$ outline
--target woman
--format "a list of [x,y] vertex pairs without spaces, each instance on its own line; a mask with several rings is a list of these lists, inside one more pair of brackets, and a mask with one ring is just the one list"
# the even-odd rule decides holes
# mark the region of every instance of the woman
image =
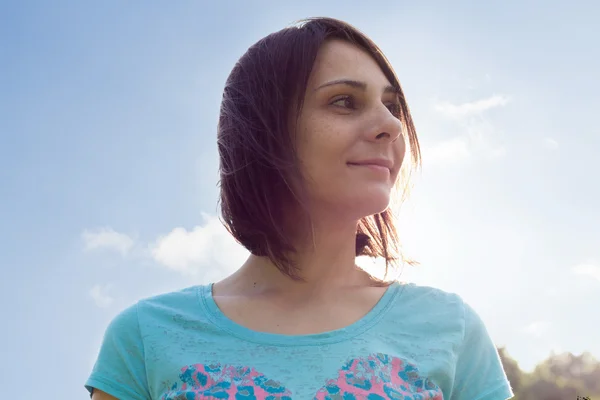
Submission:
[[[214,284],[198,286],[140,301],[116,317],[109,325],[96,365],[86,384],[94,400],[121,399],[420,399],[503,400],[513,396],[494,346],[477,314],[457,296],[440,290],[376,278],[356,266],[357,255],[383,257],[389,267],[401,258],[389,205],[394,187],[406,188],[409,167],[418,164],[421,156],[414,127],[397,77],[376,45],[353,27],[335,19],[315,18],[265,37],[249,49],[232,70],[225,87],[218,129],[221,181],[221,206],[223,221],[234,237],[252,253],[234,274]],[[404,163],[407,145],[411,159]]]

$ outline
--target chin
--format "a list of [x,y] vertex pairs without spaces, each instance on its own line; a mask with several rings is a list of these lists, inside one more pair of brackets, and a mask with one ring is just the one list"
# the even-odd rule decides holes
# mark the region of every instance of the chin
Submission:
[[389,191],[383,193],[369,192],[358,194],[350,203],[350,207],[354,209],[353,213],[357,219],[380,213],[386,210],[389,206],[391,198]]

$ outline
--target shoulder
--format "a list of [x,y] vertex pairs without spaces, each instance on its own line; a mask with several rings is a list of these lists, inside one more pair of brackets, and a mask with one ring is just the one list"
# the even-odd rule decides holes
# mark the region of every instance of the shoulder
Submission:
[[201,290],[203,290],[206,286],[202,285],[192,286],[180,290],[163,293],[140,299],[137,304],[141,311],[156,308],[184,307],[189,305],[198,301],[198,297]]
[[161,320],[177,318],[180,316],[188,316],[191,318],[198,315],[202,292],[209,289],[209,285],[199,285],[185,288],[180,290],[164,293],[141,299],[137,303],[138,315],[141,325],[152,324]]
[[413,283],[400,283],[399,288],[399,297],[401,302],[405,302],[425,308],[444,308],[446,307],[455,308],[462,313],[466,304],[461,296],[456,293],[443,290],[432,286],[420,285]]
[[135,331],[139,332],[142,327],[158,320],[184,314],[189,314],[198,310],[199,292],[204,289],[204,286],[193,286],[181,290],[164,293],[141,299],[119,312],[111,321],[109,325],[109,331],[122,333],[127,332],[131,333]]
[[399,285],[396,302],[396,308],[418,320],[425,319],[441,328],[446,325],[448,329],[464,331],[475,321],[479,321],[478,316],[470,305],[457,293],[426,285],[420,285],[413,283],[402,283]]
[[399,305],[407,309],[410,314],[417,314],[417,321],[425,320],[429,324],[435,324],[435,329],[452,331],[459,333],[458,350],[469,351],[478,347],[487,348],[493,348],[485,323],[475,309],[458,294],[433,287],[413,284],[405,284],[400,287]]

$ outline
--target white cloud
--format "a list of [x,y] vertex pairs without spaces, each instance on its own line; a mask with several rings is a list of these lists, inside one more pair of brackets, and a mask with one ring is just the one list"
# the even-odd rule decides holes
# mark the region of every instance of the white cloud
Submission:
[[523,328],[523,332],[524,332],[535,337],[540,338],[547,332],[550,325],[548,322],[544,321],[535,321]]
[[509,100],[506,96],[499,95],[495,95],[488,98],[460,104],[453,104],[449,102],[442,102],[435,105],[435,110],[449,117],[456,118],[463,118],[479,114],[489,109],[506,105]]
[[90,289],[89,294],[94,301],[97,306],[101,308],[105,308],[109,306],[114,302],[114,298],[108,293],[111,289],[111,285],[96,285]]
[[216,217],[203,214],[204,224],[196,227],[189,231],[181,227],[176,228],[166,235],[159,238],[151,247],[151,254],[155,261],[169,269],[179,272],[185,275],[200,275],[202,279],[207,281],[223,277],[235,271],[245,260],[249,254],[247,250],[237,243]]
[[558,289],[556,287],[548,286],[546,287],[545,287],[543,291],[544,295],[548,296],[549,297],[558,297],[560,293]]
[[600,266],[590,263],[585,263],[577,265],[572,268],[573,273],[584,276],[585,277],[594,279],[600,281]]
[[501,136],[499,130],[484,118],[472,118],[465,124],[470,147],[472,153],[488,159],[497,159],[506,155],[506,148],[502,145],[498,144],[498,138]]
[[482,115],[485,110],[506,105],[509,101],[506,96],[497,95],[488,98],[461,104],[453,104],[449,102],[441,102],[434,105],[435,110],[442,114],[456,119],[463,133],[452,138],[428,145],[423,145],[423,160],[425,164],[447,164],[461,162],[476,156],[491,159],[496,159],[502,157],[507,153],[504,146],[498,144],[499,131]]
[[132,238],[125,234],[114,231],[112,228],[101,228],[94,231],[85,230],[82,234],[82,238],[84,242],[84,249],[87,251],[101,249],[108,249],[117,251],[124,255],[128,253],[133,246],[134,242]]
[[553,150],[558,148],[559,146],[558,142],[554,139],[547,137],[545,138],[544,139],[544,144],[546,148],[551,149]]
[[476,118],[464,122],[465,134],[435,143],[423,145],[423,161],[425,165],[450,164],[458,163],[476,157],[494,160],[502,157],[507,154],[504,146],[497,144],[495,139],[498,135],[497,131],[486,119]]
[[495,147],[490,147],[488,150],[488,154],[489,158],[494,159],[501,158],[505,156],[507,152],[506,148],[503,146],[497,146]]
[[456,137],[451,139],[445,140],[434,144],[429,147],[425,146],[423,152],[424,158],[424,162],[428,164],[433,163],[433,164],[444,163],[444,164],[457,162],[465,159],[470,156],[469,143],[467,137]]

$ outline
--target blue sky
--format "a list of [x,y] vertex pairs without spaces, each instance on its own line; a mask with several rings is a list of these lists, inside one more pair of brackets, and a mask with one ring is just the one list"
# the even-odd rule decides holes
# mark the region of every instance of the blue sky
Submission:
[[[405,270],[404,278],[461,294],[483,317],[496,344],[505,346],[525,370],[554,351],[591,352],[600,359],[600,244],[599,125],[595,119],[600,108],[600,57],[598,24],[600,4],[590,1],[465,2],[446,3],[395,1],[370,3],[309,0],[305,2],[181,2],[133,1],[72,2],[11,1],[0,4],[0,214],[1,265],[0,306],[4,321],[0,334],[0,382],[23,398],[37,398],[41,390],[53,398],[72,400],[85,397],[83,383],[89,373],[107,323],[119,311],[142,297],[214,280],[234,270],[245,256],[215,220],[217,192],[216,120],[223,84],[234,63],[254,41],[303,17],[325,15],[347,20],[371,36],[383,49],[401,78],[423,146],[424,170],[417,176],[411,201],[403,208],[400,229],[407,253],[422,264]],[[34,365],[43,366],[43,373],[31,373]]]

